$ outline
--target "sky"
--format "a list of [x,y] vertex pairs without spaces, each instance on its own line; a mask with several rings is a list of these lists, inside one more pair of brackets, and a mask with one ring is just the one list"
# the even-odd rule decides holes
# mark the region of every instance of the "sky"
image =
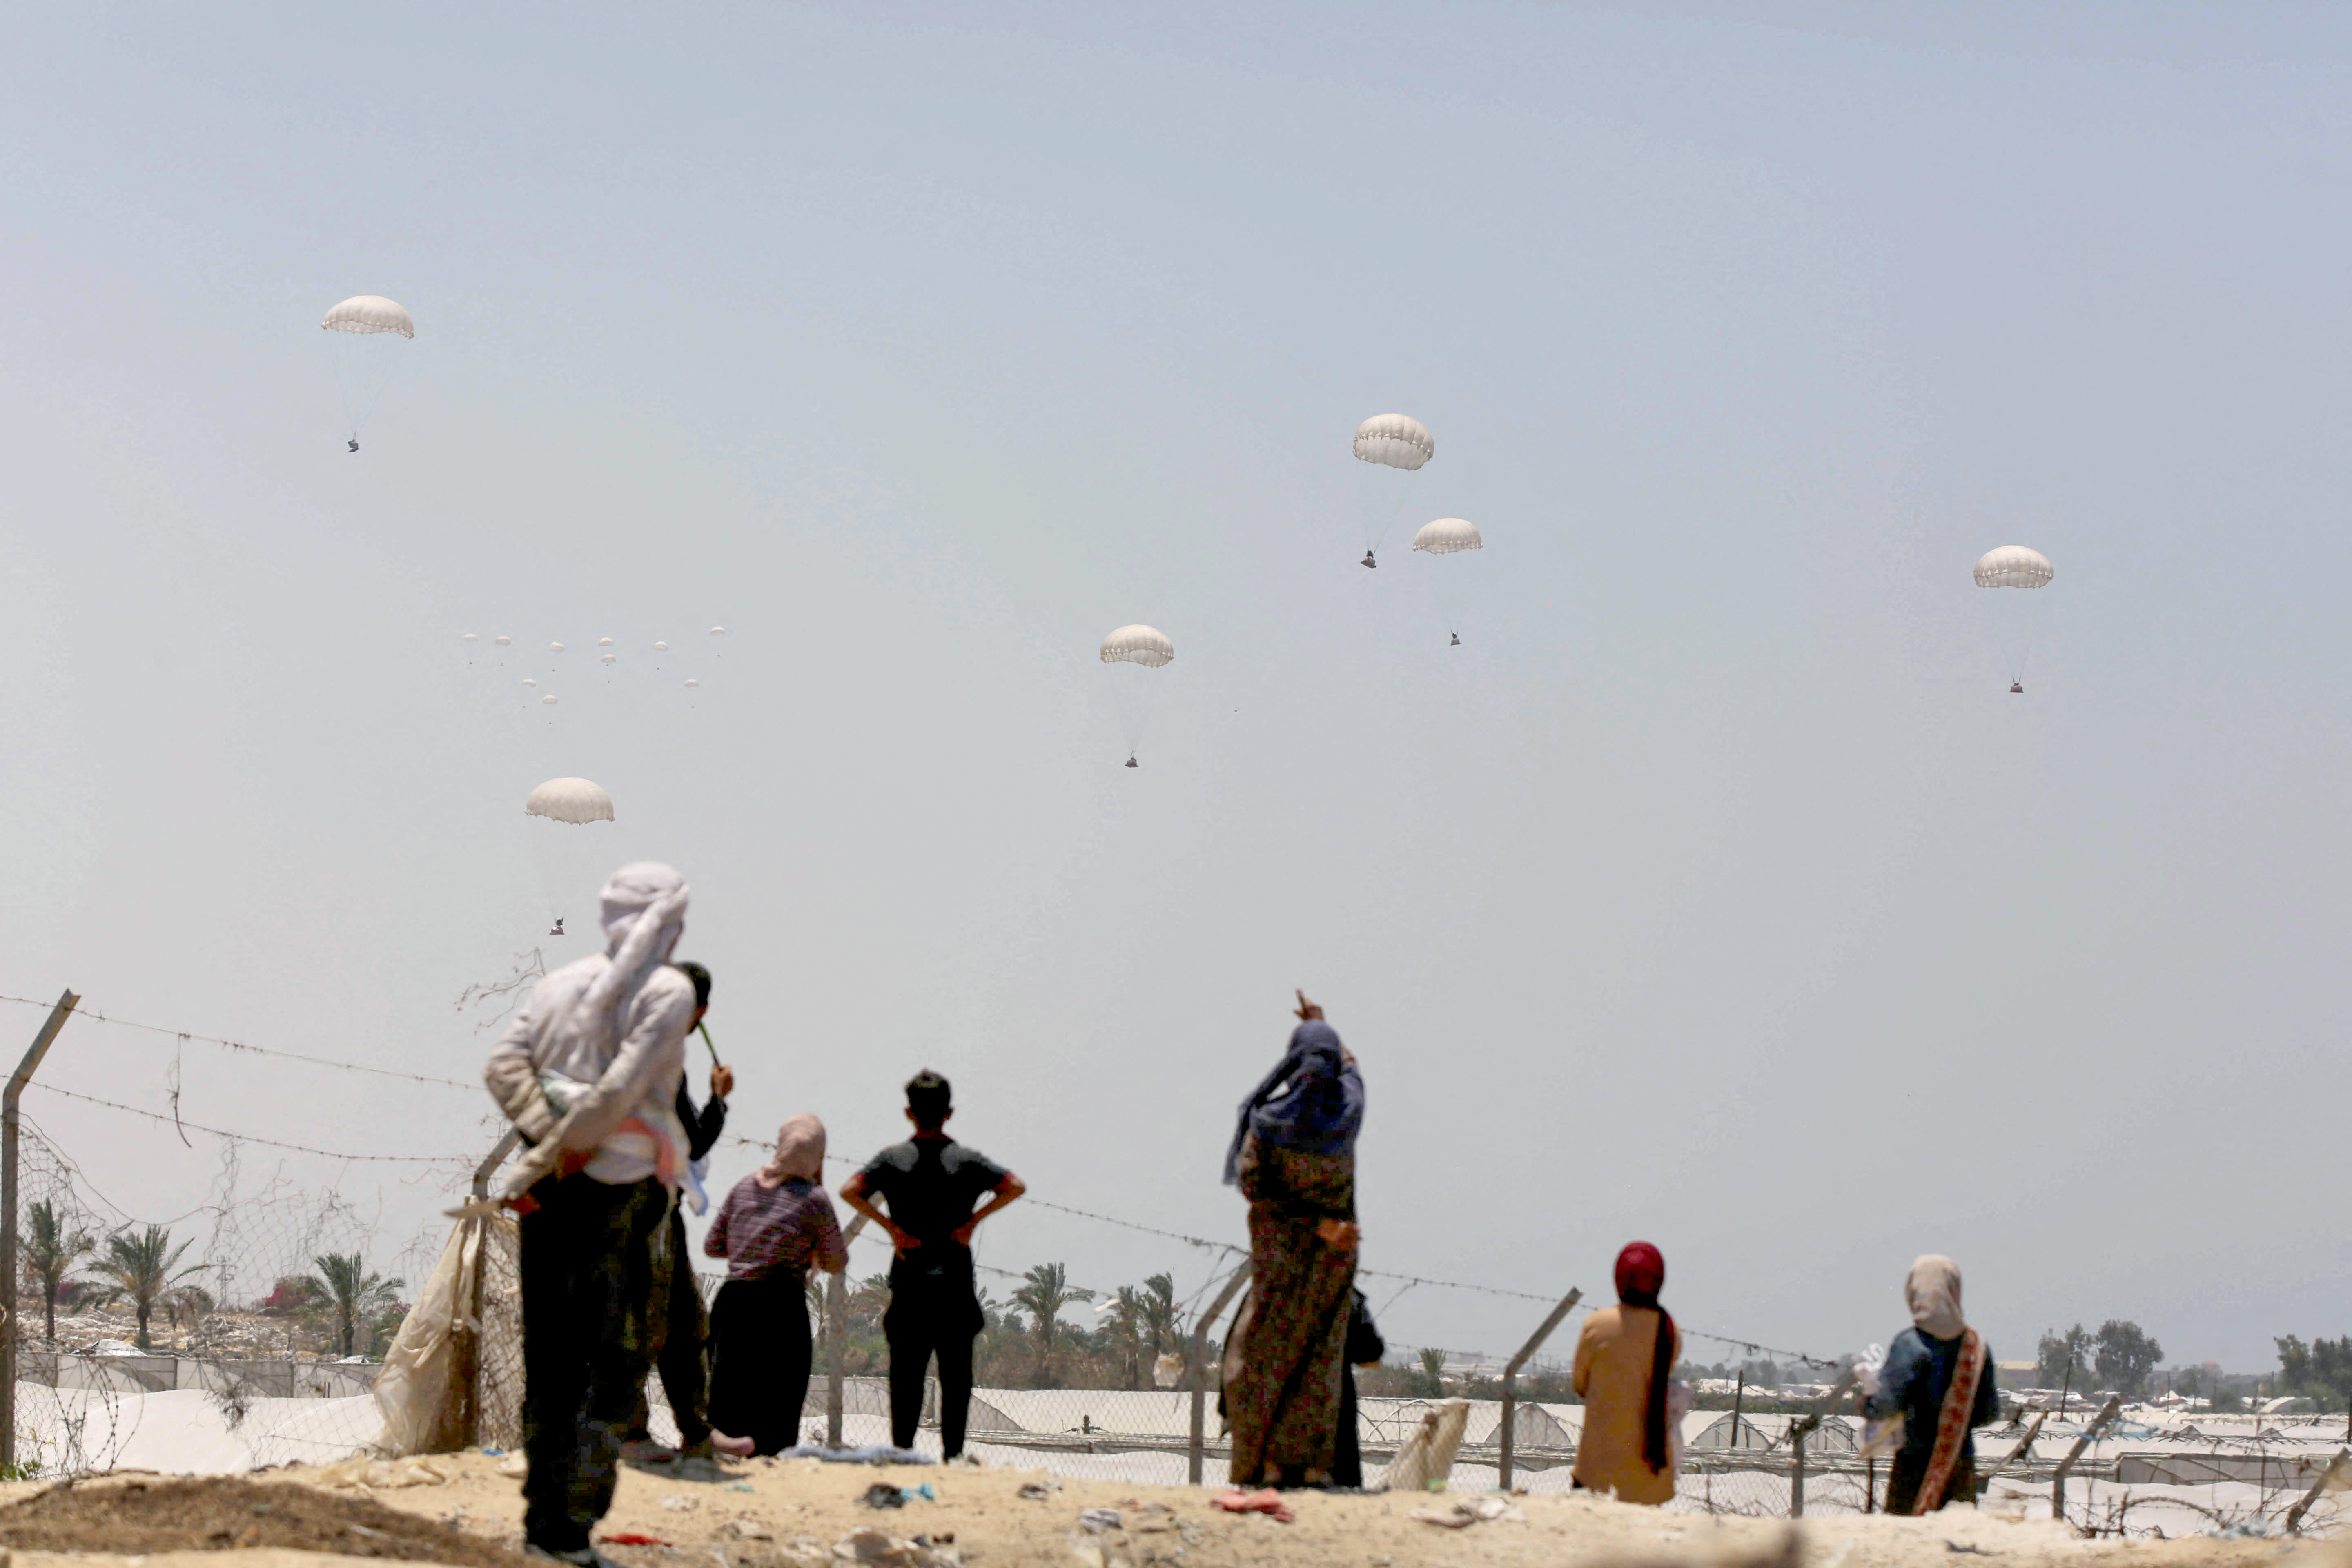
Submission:
[[[2269,1367],[2274,1335],[2342,1335],[2352,1247],[2313,1221],[2342,1154],[2347,658],[2347,82],[2352,16],[2319,5],[1842,5],[1348,6],[64,7],[19,14],[0,81],[0,993],[163,1026],[68,1024],[39,1082],[333,1154],[430,1156],[428,1168],[238,1147],[239,1182],[341,1194],[394,1242],[436,1226],[450,1173],[498,1135],[486,1094],[236,1053],[176,1030],[472,1084],[492,1036],[467,987],[591,951],[595,884],[625,858],[679,867],[746,1136],[812,1110],[856,1160],[899,1135],[898,1085],[926,1065],[955,1081],[960,1135],[1022,1173],[1035,1198],[1223,1244],[1244,1239],[1243,1203],[1217,1177],[1235,1105],[1280,1052],[1294,986],[1327,1006],[1368,1082],[1359,1184],[1367,1269],[1604,1300],[1617,1248],[1653,1240],[1686,1327],[1823,1356],[1893,1337],[1913,1256],[1950,1253],[1997,1357],[2074,1321],[2138,1321],[2176,1361]],[[172,1219],[220,1183],[221,1142],[36,1088],[26,1110],[122,1214]],[[987,1224],[980,1261],[1111,1288],[1166,1268],[1190,1295],[1224,1254],[1026,1204]],[[1391,1342],[1508,1353],[1544,1313],[1536,1300],[1386,1281],[1371,1292]],[[1972,561],[2011,542],[2052,558],[2020,695]],[[1437,456],[1409,481],[1352,460],[1355,425],[1392,410],[1427,425]],[[560,774],[604,784],[617,821],[571,831],[524,817],[530,788]],[[324,310],[357,293],[400,300],[415,341],[328,339]],[[393,376],[350,454],[334,350]],[[1140,621],[1173,640],[1164,670],[1102,666],[1102,634]],[[1477,523],[1483,552],[1416,556],[1411,531],[1446,515]],[[1153,700],[1129,770],[1116,681]],[[1365,517],[1398,519],[1367,572]]]

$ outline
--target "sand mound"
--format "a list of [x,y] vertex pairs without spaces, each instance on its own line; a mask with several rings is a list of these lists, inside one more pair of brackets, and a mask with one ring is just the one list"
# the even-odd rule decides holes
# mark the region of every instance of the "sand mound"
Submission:
[[273,1548],[451,1564],[463,1568],[517,1568],[523,1559],[505,1546],[357,1495],[228,1477],[178,1479],[119,1479],[56,1486],[0,1510],[0,1546],[10,1551],[158,1554],[174,1551]]

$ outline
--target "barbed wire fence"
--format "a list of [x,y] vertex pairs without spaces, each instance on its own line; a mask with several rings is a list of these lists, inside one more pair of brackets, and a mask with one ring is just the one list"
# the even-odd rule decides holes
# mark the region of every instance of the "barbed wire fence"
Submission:
[[[73,1475],[130,1466],[236,1469],[288,1462],[333,1463],[381,1443],[386,1427],[370,1392],[404,1313],[447,1256],[468,1255],[458,1395],[439,1436],[446,1446],[519,1447],[522,1367],[517,1234],[511,1219],[428,1220],[407,1231],[385,1219],[392,1178],[454,1199],[485,1190],[504,1154],[362,1154],[330,1150],[320,1131],[280,1138],[188,1121],[178,1104],[189,1045],[482,1093],[479,1086],[151,1026],[80,1008],[78,1016],[173,1041],[164,1109],[12,1079],[15,1292],[4,1339],[13,1364],[10,1461],[20,1474]],[[1228,1447],[1217,1411],[1217,1370],[1244,1247],[1031,1194],[1025,1204],[1165,1244],[1159,1268],[1126,1284],[1069,1274],[1059,1262],[979,1267],[988,1321],[977,1348],[969,1446],[983,1460],[1141,1483],[1223,1482]],[[1583,1414],[1539,1334],[1506,1388],[1500,1364],[1437,1347],[1391,1343],[1388,1363],[1362,1374],[1358,1433],[1372,1477],[1443,1404],[1461,1398],[1469,1411],[1447,1481],[1454,1489],[1567,1490]],[[1803,1413],[1788,1402],[1688,1422],[1674,1510],[1767,1517],[1871,1510],[1884,1497],[1883,1466],[1861,1456],[1851,1399],[1795,1437]],[[838,1298],[809,1292],[816,1370],[800,1425],[810,1442],[888,1443],[887,1242],[859,1236]],[[104,1109],[157,1138],[212,1140],[218,1155],[211,1183],[179,1212],[151,1219],[121,1207],[14,1100],[24,1089]],[[2313,1488],[2321,1441],[2271,1435],[2246,1485],[2193,1504],[2116,1481],[2117,1442],[2077,1469],[2067,1518],[2084,1532],[2146,1533],[2168,1505],[2201,1510],[2212,1530],[2270,1530]],[[1379,1315],[1412,1291],[1459,1293],[1527,1303],[1530,1328],[1549,1310],[1555,1342],[1572,1328],[1570,1305],[1534,1291],[1364,1267],[1358,1277]],[[1685,1339],[1832,1377],[1851,1360],[1683,1325]],[[2047,1495],[2057,1458],[2038,1448],[2010,1465],[1993,1491]],[[677,1431],[657,1378],[647,1388],[654,1435],[673,1441]],[[938,1453],[938,1390],[931,1383],[917,1446]],[[332,1161],[332,1180],[290,1176],[288,1158]],[[699,1258],[692,1277],[708,1302],[724,1278]],[[2302,1520],[2306,1535],[2336,1532],[2330,1502]],[[201,1423],[155,1395],[197,1396],[208,1416]],[[2042,1447],[2075,1435],[2054,1427]],[[513,985],[484,989],[510,1003]]]

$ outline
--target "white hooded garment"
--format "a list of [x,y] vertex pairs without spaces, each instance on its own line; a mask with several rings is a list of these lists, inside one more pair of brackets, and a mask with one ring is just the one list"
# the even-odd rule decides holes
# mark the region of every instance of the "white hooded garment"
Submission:
[[693,983],[667,962],[682,930],[689,889],[674,868],[644,861],[616,871],[601,894],[608,952],[581,959],[542,978],[493,1048],[484,1078],[503,1110],[535,1147],[510,1168],[503,1191],[515,1197],[550,1173],[563,1152],[593,1152],[584,1174],[602,1183],[623,1184],[658,1175],[674,1187],[684,1178],[687,1139],[675,1110],[695,1008]]

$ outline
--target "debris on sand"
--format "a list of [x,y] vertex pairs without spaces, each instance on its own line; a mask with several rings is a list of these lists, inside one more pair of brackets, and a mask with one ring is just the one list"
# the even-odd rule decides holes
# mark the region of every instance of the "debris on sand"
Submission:
[[1426,1508],[1411,1510],[1407,1517],[1423,1522],[1450,1529],[1462,1529],[1478,1523],[1495,1521],[1526,1522],[1528,1515],[1517,1504],[1499,1496],[1457,1500],[1447,1509]]
[[1274,1489],[1268,1487],[1247,1494],[1236,1487],[1212,1500],[1213,1506],[1226,1511],[1237,1513],[1263,1512],[1279,1523],[1286,1524],[1294,1521],[1295,1513]]

